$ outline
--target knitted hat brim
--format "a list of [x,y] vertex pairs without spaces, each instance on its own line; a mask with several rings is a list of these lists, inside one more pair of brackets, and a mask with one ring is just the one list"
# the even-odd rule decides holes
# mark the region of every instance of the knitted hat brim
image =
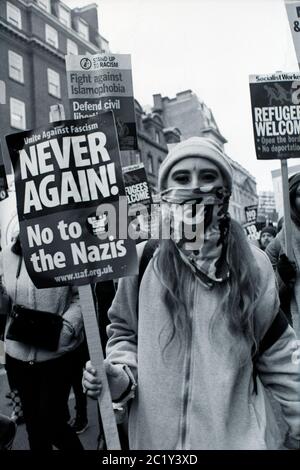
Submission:
[[173,166],[184,159],[191,157],[205,158],[215,164],[219,169],[224,178],[226,187],[231,190],[232,186],[233,171],[228,159],[214,143],[206,138],[197,137],[195,138],[191,138],[178,144],[172,148],[166,158],[161,165],[158,178],[158,186],[160,191],[166,188],[166,182],[171,169]]

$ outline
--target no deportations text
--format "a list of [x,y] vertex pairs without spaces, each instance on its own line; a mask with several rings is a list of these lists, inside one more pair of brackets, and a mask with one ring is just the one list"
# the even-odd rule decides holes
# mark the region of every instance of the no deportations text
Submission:
[[[272,153],[276,153],[281,154],[279,153],[287,152],[300,151],[300,145],[294,144],[287,144],[285,145],[281,144],[275,145],[277,144],[273,144],[270,148],[268,148]],[[263,150],[266,151],[266,149],[264,146]]]

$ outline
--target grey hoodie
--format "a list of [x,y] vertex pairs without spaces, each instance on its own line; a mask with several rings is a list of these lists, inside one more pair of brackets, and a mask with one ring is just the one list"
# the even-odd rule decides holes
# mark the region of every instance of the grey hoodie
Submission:
[[[282,406],[283,415],[288,425],[293,447],[299,446],[300,436],[300,362],[295,360],[296,338],[292,328],[288,327],[276,343],[257,359],[257,393],[255,393],[253,379],[253,365],[251,358],[243,367],[239,367],[235,351],[235,340],[222,320],[218,319],[218,337],[209,339],[209,328],[211,317],[222,303],[227,287],[226,283],[209,289],[191,273],[189,295],[193,295],[193,308],[190,314],[192,336],[183,340],[181,350],[177,336],[166,350],[165,357],[162,353],[162,346],[166,340],[168,328],[168,315],[162,297],[162,286],[153,270],[153,259],[148,265],[141,283],[137,310],[138,276],[121,279],[117,293],[109,313],[111,323],[108,327],[107,361],[116,364],[127,364],[137,381],[136,395],[131,405],[129,417],[129,440],[131,449],[178,449],[182,450],[195,449],[213,450],[218,449],[276,449],[280,447],[282,439],[273,414],[265,388],[269,389]],[[263,337],[277,314],[279,305],[273,270],[268,257],[259,249],[252,245],[252,251],[258,265],[261,282],[261,292],[254,320],[256,333],[259,339]]]

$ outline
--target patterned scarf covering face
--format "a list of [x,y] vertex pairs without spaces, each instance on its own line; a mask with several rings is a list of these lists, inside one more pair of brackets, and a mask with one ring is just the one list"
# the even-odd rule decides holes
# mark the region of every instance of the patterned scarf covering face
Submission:
[[[228,212],[228,208],[230,193],[228,190],[222,187],[214,188],[212,185],[204,187],[192,189],[170,188],[161,193],[161,199],[163,203],[163,214],[169,218],[171,229],[171,236],[177,247],[183,260],[189,265],[196,274],[202,273],[211,280],[217,282],[221,282],[228,278],[229,274],[229,267],[226,258],[228,233],[230,218]],[[194,240],[191,240],[191,235],[194,235]]]

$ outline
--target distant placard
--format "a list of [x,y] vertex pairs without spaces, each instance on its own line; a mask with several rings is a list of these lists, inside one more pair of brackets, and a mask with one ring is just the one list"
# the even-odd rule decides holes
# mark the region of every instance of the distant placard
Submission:
[[259,238],[259,233],[256,226],[257,220],[258,206],[256,205],[253,205],[245,207],[245,216],[246,222],[243,226],[246,234],[249,240],[258,240]]
[[258,206],[256,205],[253,205],[245,207],[245,215],[246,223],[255,223],[257,222],[257,218]]
[[151,214],[152,196],[145,168],[143,163],[139,163],[139,164],[127,166],[122,168],[126,194],[129,209],[128,212],[131,222],[139,226],[139,232],[145,234],[149,232],[151,220]]
[[125,187],[126,194],[129,206],[133,206],[138,204],[142,204],[146,206],[151,205],[152,201],[152,197],[150,189],[144,164],[142,163],[128,166],[122,168],[123,176]]
[[248,224],[244,224],[243,226],[246,234],[249,240],[258,240],[259,238],[259,233],[255,224],[250,223]]
[[135,118],[135,109],[133,93],[131,56],[127,54],[113,54],[105,55],[97,54],[84,56],[70,55],[66,55],[66,65],[68,88],[68,94],[71,104],[72,115],[74,119],[81,119],[86,117],[93,116],[104,111],[110,110],[114,113],[119,142],[120,150],[132,150],[137,149],[137,138]]
[[300,75],[298,71],[297,73],[280,73],[265,75],[250,75],[250,88],[254,136],[257,159],[269,160],[270,159],[278,159],[299,158],[300,146]]

